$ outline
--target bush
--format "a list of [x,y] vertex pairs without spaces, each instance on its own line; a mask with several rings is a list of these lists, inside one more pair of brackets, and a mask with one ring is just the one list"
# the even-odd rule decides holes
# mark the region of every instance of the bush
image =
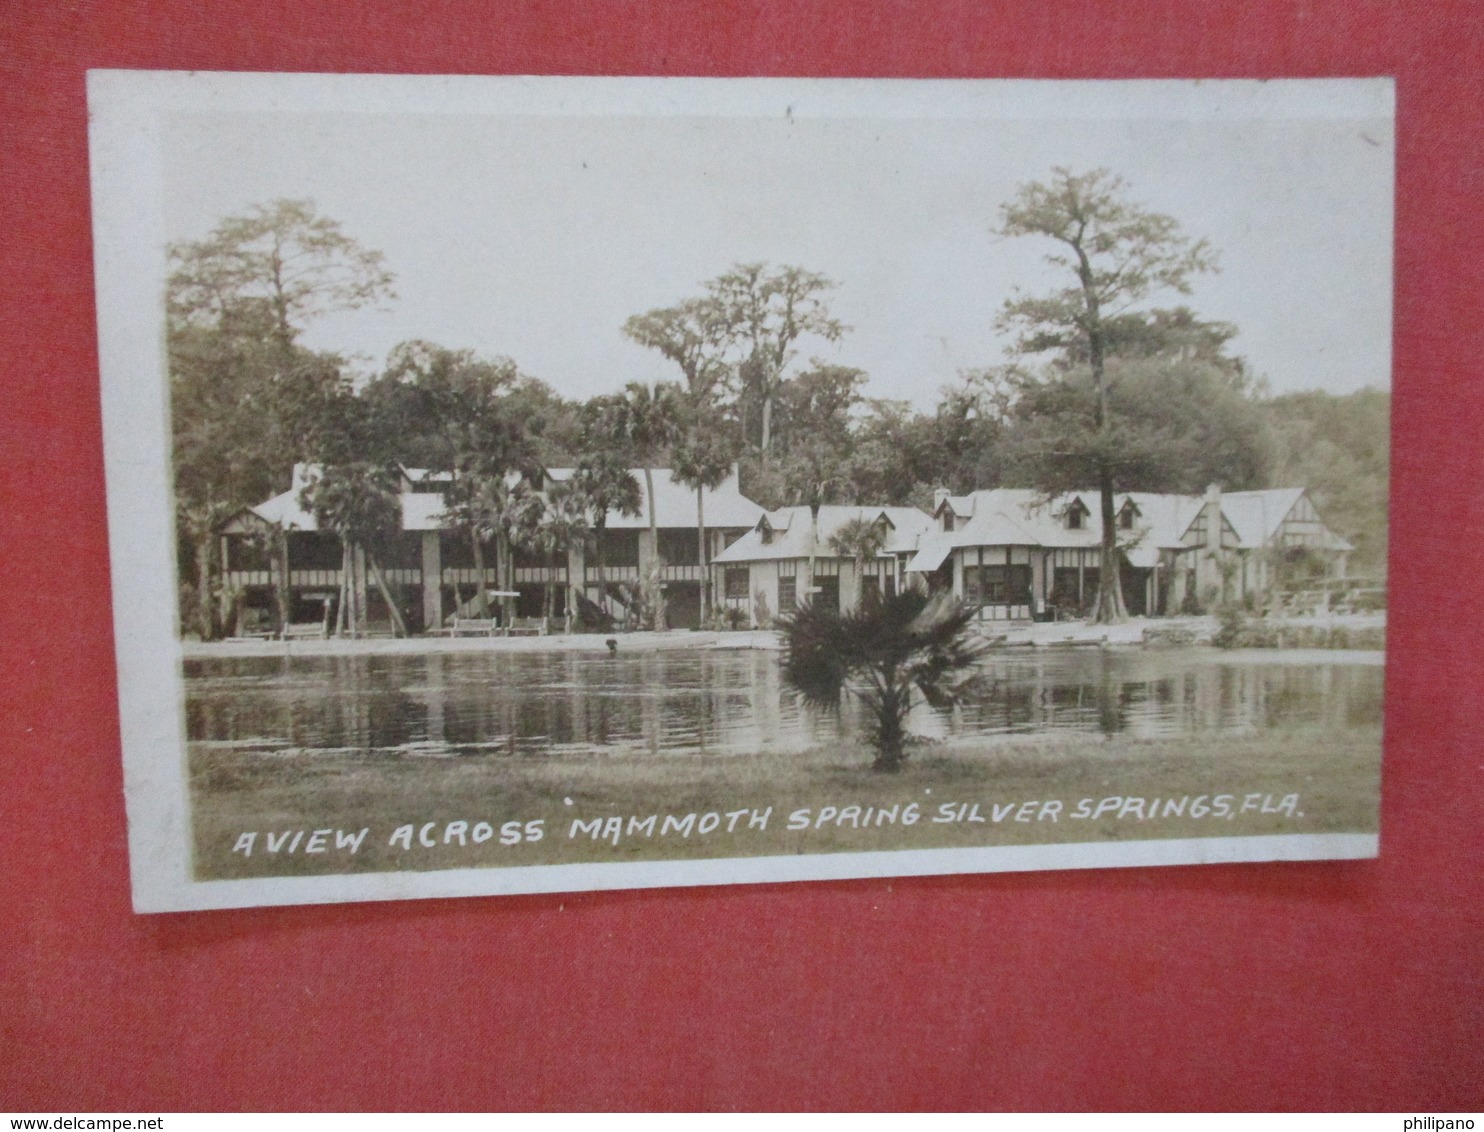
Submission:
[[1212,639],[1212,644],[1219,648],[1228,649],[1237,647],[1247,629],[1247,617],[1242,607],[1238,605],[1227,605],[1218,612],[1218,627]]
[[876,750],[875,771],[900,772],[906,758],[905,722],[917,692],[935,707],[949,707],[979,681],[968,672],[983,653],[984,645],[970,642],[968,628],[976,611],[945,592],[932,595],[911,588],[845,613],[806,604],[782,620],[785,642],[784,677],[810,704],[837,711],[842,692],[848,690],[860,698],[873,715],[871,741]]

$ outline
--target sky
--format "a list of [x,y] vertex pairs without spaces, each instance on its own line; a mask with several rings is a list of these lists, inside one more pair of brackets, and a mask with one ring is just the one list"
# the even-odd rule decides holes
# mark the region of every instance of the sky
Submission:
[[1195,278],[1191,295],[1152,295],[1149,305],[1189,304],[1201,317],[1237,325],[1234,348],[1278,392],[1316,388],[1338,393],[1390,384],[1391,233],[1394,145],[1390,116],[1254,112],[1191,114],[1182,98],[1122,116],[1116,99],[1089,113],[1085,96],[1070,108],[1044,83],[1045,98],[1021,99],[1013,112],[936,114],[930,97],[910,107],[865,105],[860,113],[691,112],[671,98],[663,113],[605,112],[601,100],[559,113],[511,113],[507,107],[432,113],[404,110],[394,97],[368,109],[301,108],[288,98],[270,108],[179,110],[168,115],[161,139],[162,221],[167,240],[200,240],[223,218],[277,198],[309,198],[359,243],[384,253],[398,297],[380,308],[324,316],[306,331],[305,345],[354,355],[370,371],[396,343],[413,338],[510,358],[566,396],[586,398],[636,381],[677,380],[673,364],[620,334],[628,316],[699,295],[705,282],[740,262],[800,265],[836,281],[830,308],[850,329],[838,343],[805,340],[799,354],[867,371],[866,396],[907,400],[927,410],[961,371],[1005,362],[1012,342],[995,317],[1013,293],[1042,294],[1069,281],[1045,261],[1050,241],[996,235],[1000,208],[1025,183],[1046,178],[1055,166],[1109,169],[1125,179],[1127,198],[1171,217],[1218,250],[1220,271]]

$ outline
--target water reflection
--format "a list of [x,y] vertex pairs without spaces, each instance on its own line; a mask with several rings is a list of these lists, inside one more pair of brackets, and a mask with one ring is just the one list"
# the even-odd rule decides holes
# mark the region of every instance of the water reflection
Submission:
[[[397,749],[410,756],[445,757],[462,754],[660,757],[674,753],[726,756],[764,751],[795,752],[863,729],[862,709],[851,699],[838,717],[810,709],[782,683],[778,654],[760,651],[680,650],[611,656],[566,652],[212,659],[186,663],[188,738],[272,751]],[[1220,654],[1088,650],[998,656],[985,666],[990,679],[975,700],[945,713],[920,705],[909,723],[914,732],[930,737],[1080,732],[1156,737],[1209,732],[1239,733],[1303,723],[1340,727],[1380,722],[1383,672],[1379,667],[1341,664],[1229,663]]]

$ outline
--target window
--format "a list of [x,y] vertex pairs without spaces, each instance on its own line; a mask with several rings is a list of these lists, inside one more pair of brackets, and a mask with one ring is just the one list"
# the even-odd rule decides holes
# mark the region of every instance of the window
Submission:
[[[1012,565],[1008,569],[1002,565],[987,565],[980,567],[965,567],[965,598],[971,604],[1027,604],[1031,601],[1032,578],[1031,568],[1027,565]],[[1072,583],[1075,590],[1075,573]]]
[[819,608],[834,611],[838,611],[840,607],[839,588],[839,576],[825,576],[814,579],[818,592],[812,595],[811,603]]
[[605,529],[602,533],[600,539],[605,566],[620,567],[630,567],[637,566],[639,562],[639,531],[635,529]]
[[1136,505],[1128,500],[1118,514],[1118,525],[1121,530],[1132,530],[1140,513]]
[[729,600],[747,600],[750,596],[750,569],[746,566],[727,566],[724,571],[724,590],[725,598]]
[[1066,509],[1066,525],[1069,530],[1079,530],[1084,528],[1084,524],[1087,513],[1086,509],[1081,505],[1080,501],[1075,501]]
[[658,546],[661,559],[666,565],[681,566],[699,565],[699,545],[697,532],[693,529],[676,529],[658,529]]
[[779,613],[785,613],[793,611],[797,604],[797,579],[793,577],[779,578],[778,588],[779,602]]

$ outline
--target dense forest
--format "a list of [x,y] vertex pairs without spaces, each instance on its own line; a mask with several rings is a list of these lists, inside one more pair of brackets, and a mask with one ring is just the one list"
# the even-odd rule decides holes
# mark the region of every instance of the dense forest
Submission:
[[[712,487],[736,464],[743,492],[766,507],[822,503],[929,504],[936,487],[959,493],[1000,486],[1099,491],[1110,509],[1113,491],[1186,491],[1305,485],[1329,526],[1356,544],[1351,573],[1381,579],[1385,569],[1390,394],[1371,389],[1340,396],[1314,390],[1273,396],[1230,347],[1239,329],[1154,300],[1189,293],[1192,275],[1215,268],[1211,250],[1182,234],[1174,220],[1129,203],[1121,180],[1103,171],[1077,175],[1058,169],[1047,183],[1028,185],[1000,211],[999,233],[1045,240],[1068,272],[1064,290],[1003,301],[996,318],[1015,359],[1007,366],[920,378],[940,390],[933,410],[867,396],[867,372],[817,358],[824,342],[849,344],[849,330],[830,311],[838,283],[801,267],[738,263],[669,307],[636,314],[619,330],[655,354],[655,380],[581,402],[564,398],[513,360],[417,340],[397,346],[377,373],[353,379],[342,357],[304,348],[301,333],[318,315],[394,299],[392,275],[381,259],[304,201],[275,201],[224,221],[205,240],[172,246],[168,330],[183,616],[209,635],[223,602],[214,535],[238,511],[287,488],[295,462],[318,463],[326,472],[304,503],[350,547],[393,523],[397,465],[448,472],[450,520],[480,539],[545,548],[578,537],[611,510],[637,511],[638,493],[630,468],[668,467],[693,488]],[[543,466],[579,469],[556,499],[521,490]],[[1116,593],[1099,617],[1121,616]]]

